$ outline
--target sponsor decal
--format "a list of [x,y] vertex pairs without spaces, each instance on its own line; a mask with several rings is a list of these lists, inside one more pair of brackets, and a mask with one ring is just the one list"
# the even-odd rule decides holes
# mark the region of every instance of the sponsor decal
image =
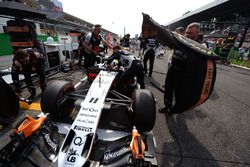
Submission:
[[211,89],[213,76],[214,68],[212,60],[208,60],[207,63],[207,72],[204,83],[202,91],[200,97],[199,101],[194,105],[197,106],[203,103],[208,97]]
[[82,110],[92,112],[98,112],[98,109],[90,108],[88,108],[82,107]]
[[207,77],[205,81],[204,92],[204,94],[208,94],[210,90],[210,87],[212,79],[213,72],[213,68],[209,68],[208,70],[207,68]]
[[81,137],[76,137],[74,140],[74,144],[78,146],[81,146],[83,143],[83,141]]
[[78,122],[81,122],[87,124],[94,124],[94,121],[86,119],[85,120],[81,119],[77,119]]
[[114,152],[112,152],[109,150],[105,151],[104,156],[104,161],[109,161],[117,158],[124,154],[128,154],[126,153],[130,152],[130,148],[128,147],[124,147]]
[[74,130],[82,131],[87,132],[92,132],[92,128],[88,127],[81,126],[75,125],[74,128]]
[[58,145],[54,142],[52,141],[49,135],[50,134],[46,134],[44,137],[44,138],[46,142],[54,151],[55,153],[57,151]]
[[100,99],[98,98],[91,98],[89,102],[90,103],[98,103],[96,102]]
[[94,83],[98,83],[101,82],[101,84],[105,84],[106,85],[112,83],[109,81],[99,81],[95,80]]
[[96,118],[98,116],[93,114],[80,113],[79,116],[89,117],[92,118]]

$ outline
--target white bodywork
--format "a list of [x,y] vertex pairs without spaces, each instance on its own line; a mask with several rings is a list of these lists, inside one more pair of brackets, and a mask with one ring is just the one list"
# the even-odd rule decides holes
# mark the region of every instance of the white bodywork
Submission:
[[[118,73],[116,72],[100,71],[100,72],[93,82],[89,90],[85,99],[81,104],[81,108],[66,137],[60,149],[58,160],[58,167],[65,167],[69,166],[80,167],[84,165],[88,159],[90,154],[91,150],[95,137],[97,128],[106,97],[108,93],[113,81]],[[92,136],[90,146],[85,146],[88,144],[87,141],[89,136]],[[74,134],[73,137],[69,133]]]
[[129,68],[131,65],[133,60],[138,60],[140,59],[133,54],[127,51],[122,51],[126,54],[121,55],[120,60],[120,61],[125,68]]

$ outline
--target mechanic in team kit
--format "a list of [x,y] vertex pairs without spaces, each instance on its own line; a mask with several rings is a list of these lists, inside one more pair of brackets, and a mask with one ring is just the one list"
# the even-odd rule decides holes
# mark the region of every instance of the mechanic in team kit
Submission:
[[[140,61],[136,59],[135,58],[132,62],[131,66],[127,69],[124,72],[121,76],[120,78],[120,82],[121,84],[126,83],[129,79],[134,77],[135,75],[137,78],[137,80],[140,85],[141,88],[144,89],[145,89],[144,79],[143,68],[143,67]],[[113,54],[108,58],[107,63],[110,67],[114,69],[114,68],[118,69],[120,67],[124,65],[125,67],[124,63],[123,65],[121,60],[120,62],[121,56],[122,55],[126,54],[122,51],[121,50],[120,45],[119,47],[118,45],[113,47]]]
[[95,24],[93,31],[87,35],[85,41],[83,42],[83,46],[85,49],[86,53],[85,60],[84,64],[86,68],[94,66],[97,60],[97,55],[101,54],[100,53],[100,48],[99,46],[101,42],[105,45],[106,45],[110,48],[112,48],[112,46],[105,40],[103,38],[100,33],[101,33],[101,26],[102,25],[98,24],[96,26]]
[[130,47],[130,34],[126,34],[121,40],[120,42],[123,48],[124,47]]
[[[183,82],[183,70],[185,70],[185,66],[187,62],[187,55],[181,51],[176,49],[175,49],[173,54],[172,61],[165,80],[165,94],[164,98],[165,108],[164,108],[159,111],[163,113],[166,112],[170,115],[174,113],[184,112],[177,107],[179,106],[175,104],[173,108],[173,96],[174,92],[178,92],[180,87],[180,83]],[[189,24],[186,29],[184,34],[186,37],[195,41],[198,41],[198,39],[200,31],[200,27],[199,23],[194,22],[194,23]],[[178,105],[178,97],[176,101]]]
[[86,53],[84,48],[83,43],[85,41],[86,37],[86,33],[84,32],[82,32],[81,35],[78,40],[79,42],[78,51],[79,55],[78,66],[81,66],[82,58],[83,56],[85,60]]
[[144,73],[147,74],[147,63],[149,59],[149,65],[150,63],[149,70],[149,75],[147,76],[151,77],[153,70],[154,63],[155,57],[155,51],[159,44],[157,40],[158,39],[153,38],[150,38],[146,39],[146,48],[143,60],[144,69]]
[[33,98],[36,94],[36,89],[32,81],[31,74],[35,72],[39,75],[40,79],[40,87],[42,92],[45,90],[46,84],[44,66],[45,68],[45,60],[42,54],[40,54],[36,49],[30,48],[26,48],[28,49],[18,49],[14,54],[13,62],[11,70],[11,74],[15,89],[15,93],[19,94],[21,93],[19,77],[19,73],[24,75],[26,84],[31,95]]

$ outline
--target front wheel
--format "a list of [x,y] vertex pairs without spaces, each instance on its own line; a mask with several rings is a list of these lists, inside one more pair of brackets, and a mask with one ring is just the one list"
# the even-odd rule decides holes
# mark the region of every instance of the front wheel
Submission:
[[66,98],[65,95],[74,91],[75,90],[73,85],[70,83],[65,81],[57,80],[56,81],[52,81],[46,88],[41,98],[41,107],[42,111],[46,113],[50,113],[51,117],[54,119],[60,119],[71,112],[74,106],[74,101],[71,100]]
[[139,90],[135,90],[134,94],[133,95],[133,111],[134,109],[133,116],[133,123],[137,128],[140,132],[151,131],[153,128],[155,123],[156,113],[156,109],[155,102],[154,98],[152,94],[149,90],[141,89]]

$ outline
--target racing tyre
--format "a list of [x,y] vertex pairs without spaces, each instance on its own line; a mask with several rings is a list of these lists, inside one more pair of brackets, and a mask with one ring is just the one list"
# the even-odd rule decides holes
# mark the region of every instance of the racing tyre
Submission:
[[0,107],[0,123],[8,124],[10,121],[10,120],[15,118],[18,116],[19,108],[19,100],[15,93],[12,89],[4,80],[0,75],[0,102],[1,100]]
[[151,92],[149,90],[141,89],[139,90],[135,90],[134,94],[133,95],[133,111],[134,109],[133,118],[133,123],[139,131],[139,132],[146,131],[151,131],[153,128],[155,123],[156,111],[155,101],[153,96]]
[[74,106],[74,100],[67,98],[65,98],[65,95],[75,90],[73,85],[70,83],[65,81],[57,80],[56,81],[52,81],[46,88],[42,96],[41,101],[41,107],[42,111],[46,113],[50,113],[51,118],[57,120],[59,120],[71,112]]

